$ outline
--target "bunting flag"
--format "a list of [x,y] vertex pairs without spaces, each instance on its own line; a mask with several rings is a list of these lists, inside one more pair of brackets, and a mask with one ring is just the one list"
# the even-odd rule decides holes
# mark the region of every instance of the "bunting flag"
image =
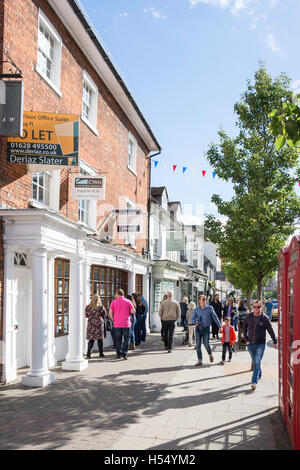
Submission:
[[[182,174],[184,174],[188,169],[188,167],[184,166],[182,166]],[[155,160],[153,160],[153,161],[155,168],[159,165],[160,162]],[[205,178],[207,171],[208,170],[201,170],[203,178]],[[172,167],[174,173],[178,167],[178,165],[173,164]],[[197,174],[198,170],[195,168],[193,168],[192,172],[195,176]],[[212,171],[212,176],[214,180],[216,176],[216,171]],[[170,166],[166,163],[164,163],[163,166],[166,169]],[[299,187],[300,185],[300,181],[298,181]]]
[[300,188],[300,181],[298,181],[298,184]]

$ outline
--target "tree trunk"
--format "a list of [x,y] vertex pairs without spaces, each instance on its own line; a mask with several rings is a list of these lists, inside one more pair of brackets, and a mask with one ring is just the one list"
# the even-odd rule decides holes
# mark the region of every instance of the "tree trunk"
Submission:
[[249,289],[247,291],[247,306],[250,312],[250,307],[251,299],[252,291],[253,290]]
[[262,275],[258,275],[257,281],[258,285],[257,290],[257,299],[261,301],[262,299],[262,285],[263,277]]

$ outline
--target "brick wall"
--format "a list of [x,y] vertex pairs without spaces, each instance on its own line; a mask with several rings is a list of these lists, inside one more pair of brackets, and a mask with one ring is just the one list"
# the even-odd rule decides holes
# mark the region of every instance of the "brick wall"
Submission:
[[[111,205],[115,208],[119,208],[119,196],[126,196],[133,201],[147,207],[149,171],[149,150],[105,85],[91,66],[69,33],[45,0],[0,0],[0,46],[3,38],[3,46],[23,73],[25,88],[24,111],[81,114],[82,102],[83,70],[86,70],[98,87],[99,91],[98,102],[98,137],[80,120],[80,157],[89,164],[106,175],[106,200],[101,203]],[[38,16],[39,7],[41,8],[62,38],[61,86],[62,97],[59,97],[35,70],[37,56]],[[0,139],[0,205],[16,208],[28,208],[28,201],[32,196],[32,176],[28,172],[25,164],[12,164],[6,162],[6,139]],[[60,213],[73,221],[78,221],[78,202],[71,199],[72,189],[72,178],[69,170],[62,170],[60,190]],[[137,177],[127,169],[128,149],[128,135],[130,131],[138,143],[137,162]],[[3,260],[2,233],[0,228],[0,307],[2,312]],[[137,240],[136,251],[140,253],[146,245],[146,240]],[[0,316],[0,333],[1,331],[1,314]],[[124,243],[120,239],[116,243]],[[73,169],[73,173],[79,170]]]

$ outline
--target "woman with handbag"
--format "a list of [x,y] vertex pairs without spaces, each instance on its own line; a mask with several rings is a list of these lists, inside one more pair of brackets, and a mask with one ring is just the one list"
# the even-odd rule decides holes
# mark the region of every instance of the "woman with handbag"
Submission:
[[106,311],[104,307],[101,303],[99,295],[95,294],[92,299],[89,305],[86,306],[85,311],[85,316],[88,320],[86,339],[90,341],[88,341],[88,345],[87,358],[90,359],[92,350],[95,340],[98,340],[99,356],[104,358],[103,350],[104,328],[104,321],[107,315]]

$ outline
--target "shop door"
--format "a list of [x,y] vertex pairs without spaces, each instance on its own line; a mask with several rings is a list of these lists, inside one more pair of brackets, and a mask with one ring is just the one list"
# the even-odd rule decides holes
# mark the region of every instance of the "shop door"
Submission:
[[28,293],[28,275],[29,277],[28,269],[24,268],[15,268],[14,293],[15,304],[14,319],[14,324],[16,351],[17,368],[21,368],[29,366],[29,342],[30,334],[29,336]]

